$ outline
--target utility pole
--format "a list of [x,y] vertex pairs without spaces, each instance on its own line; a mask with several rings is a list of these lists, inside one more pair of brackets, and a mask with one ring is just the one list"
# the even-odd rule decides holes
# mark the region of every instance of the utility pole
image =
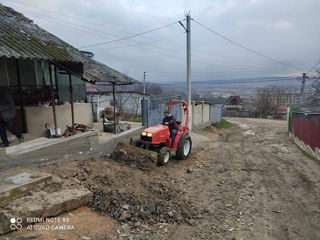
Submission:
[[308,78],[307,74],[306,73],[302,73],[302,79],[301,94],[301,101],[303,105],[305,102],[305,88],[306,78]]
[[[144,85],[142,86],[144,86],[143,90],[143,94],[145,95],[146,93],[146,72],[144,71],[143,81]],[[144,96],[143,96],[143,97],[144,97]]]
[[191,90],[191,18],[190,11],[186,13],[186,27],[183,25],[181,21],[179,21],[180,25],[186,30],[186,39],[187,45],[186,43],[187,57],[187,100],[188,106],[189,118],[188,127],[190,131],[192,128],[192,109]]

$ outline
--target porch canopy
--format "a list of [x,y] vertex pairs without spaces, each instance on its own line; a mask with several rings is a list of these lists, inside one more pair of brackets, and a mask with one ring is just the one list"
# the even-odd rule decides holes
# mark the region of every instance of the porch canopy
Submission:
[[73,108],[72,85],[71,75],[83,80],[94,84],[97,82],[103,82],[107,85],[112,85],[114,90],[115,85],[127,85],[136,83],[137,81],[107,66],[84,55],[79,50],[43,29],[33,23],[33,21],[27,18],[22,14],[10,8],[0,4],[0,60],[5,59],[11,62],[15,59],[19,90],[21,111],[23,112],[23,104],[22,91],[21,87],[23,83],[20,78],[19,67],[18,61],[40,61],[49,63],[49,72],[51,91],[51,103],[53,107],[53,111],[55,127],[57,128],[55,112],[55,97],[53,88],[52,71],[50,64],[62,70],[69,75],[70,89],[70,101],[72,105],[72,124],[74,124]]
[[90,83],[101,82],[107,82],[113,84],[132,84],[137,82],[137,81],[97,61],[85,56],[77,49],[33,23],[33,21],[27,18],[22,14],[10,8],[0,4],[0,57],[30,60],[41,60],[49,62],[61,68],[75,76]]

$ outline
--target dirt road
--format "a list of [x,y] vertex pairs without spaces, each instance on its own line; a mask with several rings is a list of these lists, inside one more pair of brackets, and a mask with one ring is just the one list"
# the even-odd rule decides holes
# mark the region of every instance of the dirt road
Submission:
[[[82,185],[94,192],[94,200],[90,207],[100,214],[113,220],[111,226],[98,236],[94,233],[85,233],[91,239],[207,239],[255,239],[259,240],[268,239],[320,239],[320,166],[306,156],[294,145],[285,132],[285,122],[281,121],[254,119],[227,119],[234,123],[234,128],[219,130],[212,128],[205,129],[192,135],[195,145],[191,158],[185,161],[171,161],[166,167],[156,167],[149,171],[142,171],[110,159],[68,162],[42,167],[41,170],[57,174],[72,186]],[[74,235],[75,240],[81,236],[81,228]],[[60,239],[70,239],[63,237],[63,233],[59,233]]]
[[203,156],[209,158],[204,167],[195,171],[191,179],[187,181],[185,188],[188,193],[200,207],[209,210],[199,222],[197,227],[178,226],[171,233],[171,239],[290,239],[320,239],[320,170],[319,165],[303,155],[299,149],[292,143],[285,133],[285,123],[280,121],[253,119],[228,119],[233,122],[238,123],[239,128],[235,127],[225,131],[219,143],[206,143],[198,152],[198,156]]

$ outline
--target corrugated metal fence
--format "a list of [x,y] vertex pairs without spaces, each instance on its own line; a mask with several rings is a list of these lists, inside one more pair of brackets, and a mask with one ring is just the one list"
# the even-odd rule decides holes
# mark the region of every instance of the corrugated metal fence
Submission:
[[309,145],[314,151],[316,147],[320,149],[320,113],[313,113],[297,112],[293,111],[290,120],[290,131],[292,135],[296,137],[307,145]]

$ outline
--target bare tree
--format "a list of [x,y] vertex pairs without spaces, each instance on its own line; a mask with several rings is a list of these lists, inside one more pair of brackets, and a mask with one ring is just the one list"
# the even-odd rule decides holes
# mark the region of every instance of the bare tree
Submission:
[[312,95],[308,98],[308,101],[309,105],[315,106],[319,106],[320,104],[320,72],[318,72],[318,76],[316,80],[312,83],[311,88],[312,86],[313,91]]
[[[145,85],[145,90],[146,94],[150,95],[152,97],[160,97],[163,91],[161,86],[157,84],[147,82]],[[141,93],[143,93],[144,87],[144,85],[142,84],[135,84],[134,89],[134,91]]]
[[125,104],[129,101],[130,96],[131,95],[126,92],[129,92],[127,86],[123,85],[122,86],[120,85],[121,86],[116,86],[116,92],[115,97],[116,95],[116,103],[114,103],[115,106],[119,108],[120,112],[123,112]]
[[276,109],[276,105],[273,104],[270,97],[272,90],[271,88],[261,88],[256,91],[255,99],[255,103],[254,104],[256,108],[257,112],[260,117],[266,118],[273,113]]
[[161,86],[160,85],[148,83],[146,86],[146,93],[153,97],[153,96],[156,97],[160,97],[160,95],[161,95],[163,91]]

